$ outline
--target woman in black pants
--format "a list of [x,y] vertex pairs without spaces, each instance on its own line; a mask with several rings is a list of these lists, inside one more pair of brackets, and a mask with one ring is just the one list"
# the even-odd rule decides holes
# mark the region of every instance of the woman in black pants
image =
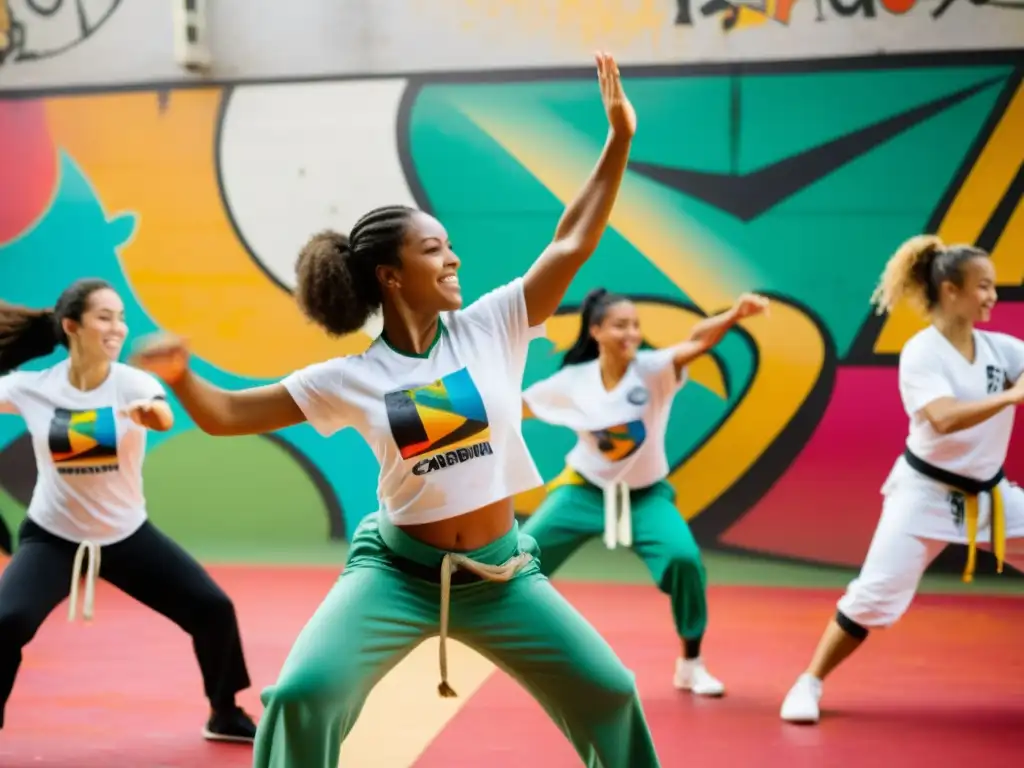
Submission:
[[[168,430],[174,422],[161,385],[151,375],[117,362],[127,334],[122,300],[106,282],[91,279],[77,281],[62,293],[54,310],[36,311],[0,303],[0,413],[21,414],[32,438],[38,477],[15,553],[0,577],[0,721],[22,659],[22,650],[55,607],[70,594],[73,616],[81,570],[87,571],[83,613],[90,618],[93,586],[97,575],[164,616],[191,635],[211,710],[202,734],[210,740],[252,742],[256,729],[250,717],[236,705],[235,694],[250,685],[233,604],[196,561],[148,521],[141,482],[147,429]],[[66,359],[42,371],[11,371],[26,361],[51,353],[59,343],[69,348]]]

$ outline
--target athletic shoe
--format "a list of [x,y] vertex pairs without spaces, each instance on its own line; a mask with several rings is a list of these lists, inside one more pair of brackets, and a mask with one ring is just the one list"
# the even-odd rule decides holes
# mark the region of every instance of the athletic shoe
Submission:
[[251,743],[255,740],[256,726],[253,720],[244,710],[236,706],[230,709],[213,712],[203,730],[203,735],[207,740],[224,742]]
[[780,715],[783,720],[788,722],[812,724],[817,723],[820,717],[819,703],[823,692],[823,685],[821,680],[805,672],[797,680],[788,693],[782,705]]
[[701,659],[691,659],[677,658],[676,663],[673,683],[676,688],[682,690],[688,690],[695,695],[716,697],[724,695],[725,689],[724,684],[709,673]]

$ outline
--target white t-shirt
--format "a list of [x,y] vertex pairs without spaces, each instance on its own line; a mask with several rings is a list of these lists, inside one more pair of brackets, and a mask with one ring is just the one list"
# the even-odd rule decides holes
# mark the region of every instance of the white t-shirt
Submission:
[[918,457],[933,465],[959,475],[977,480],[988,480],[996,474],[1006,459],[1016,408],[1008,407],[980,424],[951,434],[942,435],[936,432],[920,410],[938,398],[951,397],[963,401],[978,401],[1001,391],[1024,373],[1024,342],[1005,334],[975,330],[975,361],[971,363],[932,325],[911,337],[902,349],[899,361],[899,386],[904,407],[910,419],[907,447]]
[[523,394],[525,402],[536,417],[545,422],[570,428],[577,434],[577,442],[566,458],[566,463],[590,483],[602,488],[621,481],[633,489],[647,487],[665,478],[669,471],[665,448],[665,434],[674,397],[688,379],[686,369],[676,376],[672,348],[653,351],[640,351],[620,382],[610,392],[604,388],[597,360],[577,365],[568,365],[552,376],[529,387]]
[[395,350],[381,337],[364,353],[307,366],[282,380],[309,422],[325,437],[347,426],[354,427],[369,445],[380,464],[377,501],[396,524],[412,525],[452,518],[543,484],[522,435],[521,389],[529,342],[544,335],[544,326],[529,327],[521,278],[490,292],[462,310],[441,315],[438,338],[425,355],[413,356]]
[[31,435],[38,475],[27,516],[48,532],[75,543],[87,539],[102,546],[120,541],[134,533],[147,518],[142,475],[147,430],[118,412],[132,401],[165,397],[164,388],[151,374],[116,362],[104,383],[89,392],[77,389],[69,382],[69,359],[41,371],[16,371],[0,378],[0,413],[21,414]]

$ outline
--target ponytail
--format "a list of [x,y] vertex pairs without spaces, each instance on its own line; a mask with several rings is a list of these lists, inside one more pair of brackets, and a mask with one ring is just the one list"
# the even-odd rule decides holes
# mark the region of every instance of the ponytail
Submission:
[[80,323],[92,294],[100,290],[113,288],[107,281],[95,278],[78,279],[62,292],[54,309],[36,310],[0,301],[0,375],[5,374],[34,359],[48,355],[59,345],[68,346],[68,340],[63,328],[63,319],[69,319]]
[[601,323],[608,308],[625,299],[617,294],[609,293],[605,288],[597,288],[590,291],[585,298],[581,306],[579,334],[572,346],[564,355],[560,367],[585,363],[598,358],[599,350],[597,342],[590,333],[590,329],[593,325]]
[[946,246],[939,237],[932,235],[918,235],[905,241],[888,261],[878,284],[870,300],[879,315],[889,312],[902,300],[906,299],[916,309],[926,315],[939,303],[941,283],[949,281],[958,286],[962,285],[962,265],[973,258],[989,256],[983,249],[967,245]]
[[49,354],[56,348],[60,340],[58,333],[60,326],[53,310],[34,310],[0,301],[0,375],[5,374],[32,360]]

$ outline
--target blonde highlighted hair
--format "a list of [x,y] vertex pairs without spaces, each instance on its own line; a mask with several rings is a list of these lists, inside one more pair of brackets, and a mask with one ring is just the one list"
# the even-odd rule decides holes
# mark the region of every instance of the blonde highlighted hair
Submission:
[[958,286],[962,285],[961,265],[970,259],[989,256],[983,249],[968,245],[947,246],[937,235],[917,235],[903,242],[887,263],[870,300],[879,315],[891,311],[900,301],[905,300],[921,313],[927,315],[939,303],[939,288],[943,282],[949,281]]

